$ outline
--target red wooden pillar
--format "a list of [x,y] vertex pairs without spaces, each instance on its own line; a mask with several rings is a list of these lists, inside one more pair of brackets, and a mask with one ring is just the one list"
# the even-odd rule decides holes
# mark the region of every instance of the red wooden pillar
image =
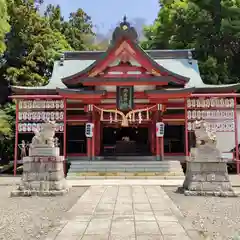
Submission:
[[66,122],[67,118],[67,102],[65,97],[64,99],[64,125],[63,140],[63,147],[64,163],[64,167],[63,165],[64,171],[65,176],[67,172],[67,167],[66,152],[67,141],[66,137],[67,121]]
[[188,134],[188,120],[187,109],[188,111],[187,106],[187,99],[185,99],[184,104],[185,104],[184,109],[185,107],[185,154],[187,158],[189,155],[189,149]]
[[164,137],[160,137],[161,153],[160,151],[161,161],[164,160]]
[[87,138],[87,156],[90,161],[91,159],[91,138]]
[[[87,140],[87,156],[89,160],[91,160],[92,148],[91,149],[92,143],[92,139],[88,137]],[[92,118],[91,105],[88,105],[87,108],[88,119],[88,123],[91,123],[92,122]]]
[[159,136],[158,138],[156,134],[157,131],[156,126],[156,122],[158,122],[160,117],[160,115],[159,110],[156,111],[156,115],[155,130],[156,146],[156,160],[159,161],[161,160],[161,144]]
[[160,137],[156,137],[156,160],[160,161],[161,160],[161,156],[160,145],[161,147],[160,142]]
[[96,123],[97,127],[97,131],[96,135],[97,139],[97,153],[96,153],[98,157],[100,154],[101,140],[101,124],[100,119],[98,114],[97,122]]
[[18,151],[18,123],[19,107],[19,103],[17,99],[16,102],[16,113],[15,122],[16,120],[15,129],[15,142],[14,157],[14,176],[16,176],[17,168]]
[[[156,144],[156,160],[161,161],[164,159],[164,138],[162,137],[157,137],[156,132],[156,125],[155,127]],[[162,104],[158,104],[157,107],[156,118],[156,122],[161,122],[163,121],[162,116],[162,112],[163,108]]]
[[100,132],[99,139],[99,154],[103,153],[102,152],[102,148],[103,136],[103,129],[104,127],[103,122],[99,121],[99,128],[100,126],[99,134]]
[[[160,137],[160,160],[163,161],[164,159],[164,136],[162,137]],[[162,123],[163,122],[162,111],[162,105],[161,107],[161,111],[159,112],[160,116],[159,119]]]
[[155,127],[156,123],[155,119],[153,119],[151,126],[151,150],[153,155],[156,153],[155,148],[156,150],[155,146],[155,142],[156,130],[156,125]]
[[236,160],[237,174],[239,174],[240,172],[240,168],[239,155],[238,140],[238,127],[237,112],[237,100],[235,95],[234,97],[234,117],[235,133],[235,138],[236,154]]
[[91,148],[92,156],[92,160],[95,160],[96,156],[96,119],[95,112],[92,112],[92,122],[94,125],[93,131],[92,142],[92,150]]

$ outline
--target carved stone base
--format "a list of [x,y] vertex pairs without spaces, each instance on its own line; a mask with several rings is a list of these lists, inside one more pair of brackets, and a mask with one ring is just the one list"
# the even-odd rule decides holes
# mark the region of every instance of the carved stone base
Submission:
[[29,190],[16,190],[11,192],[11,197],[23,197],[40,196],[62,196],[68,193],[69,191],[69,189],[64,189],[62,190],[58,190],[60,191],[55,190],[45,191]]
[[227,165],[225,161],[220,161],[214,160],[216,161],[203,162],[205,161],[187,161],[187,169],[185,179],[182,187],[177,190],[184,193],[187,196],[195,196],[199,195],[203,196],[212,195],[210,196],[232,197],[236,197],[238,196],[234,191],[231,185],[228,174],[227,169]]
[[51,147],[41,146],[37,148],[36,147],[34,148],[29,148],[29,156],[58,156],[60,155],[60,151],[59,147]]
[[[13,191],[11,194],[12,197],[23,196],[57,196],[65,194],[69,191],[69,187],[65,178],[64,173],[63,167],[64,161],[64,157],[60,156],[56,156],[32,156],[23,158],[23,171],[22,178],[17,190]],[[36,152],[42,152],[37,149]]]

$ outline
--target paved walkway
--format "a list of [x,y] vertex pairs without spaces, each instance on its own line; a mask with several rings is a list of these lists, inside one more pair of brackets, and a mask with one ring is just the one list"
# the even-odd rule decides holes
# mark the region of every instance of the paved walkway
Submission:
[[125,185],[134,185],[149,186],[149,185],[153,186],[157,185],[158,186],[181,186],[183,183],[184,179],[165,179],[167,180],[161,179],[88,179],[86,180],[67,180],[69,184],[73,187],[86,186],[97,186],[102,185],[106,186]]
[[188,240],[192,239],[196,240],[200,239],[196,231],[186,221],[179,210],[163,190],[160,186],[139,186],[135,185],[121,186],[91,186],[78,201],[67,214],[67,221],[63,223],[61,228],[57,229],[52,235],[47,238],[49,240],[81,240],[141,240],[166,240],[175,239]]
[[[154,177],[147,179],[116,179],[118,178],[112,179],[103,179],[99,177],[97,177],[94,179],[69,179],[68,182],[71,186],[83,186],[104,185],[151,185],[172,186],[181,186],[184,180],[184,175],[183,177],[179,176],[168,176],[164,177],[160,177],[157,179]],[[0,186],[13,185],[18,184],[20,181],[21,177],[17,177],[7,176],[2,175],[1,177],[0,175]],[[231,182],[233,187],[240,187],[240,175],[229,175],[230,179]]]

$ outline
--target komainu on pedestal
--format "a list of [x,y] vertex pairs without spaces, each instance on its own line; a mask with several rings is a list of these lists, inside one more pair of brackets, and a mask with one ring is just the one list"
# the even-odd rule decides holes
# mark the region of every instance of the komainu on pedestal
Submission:
[[189,196],[193,196],[200,195],[204,196],[209,195],[227,197],[233,197],[237,196],[234,192],[230,182],[228,173],[227,168],[227,164],[225,160],[221,158],[221,154],[217,147],[216,133],[208,130],[205,121],[197,121],[196,124],[195,137],[196,135],[196,147],[191,149],[190,159],[187,162],[187,167],[185,179],[183,186],[178,190]]
[[23,158],[23,171],[22,178],[17,190],[11,192],[11,197],[20,196],[55,196],[62,195],[68,192],[69,190],[64,174],[63,163],[64,165],[64,157],[60,155],[60,150],[56,144],[55,133],[55,123],[50,121],[43,124],[40,131],[36,130],[34,131],[35,135],[32,140],[29,150],[29,156]]

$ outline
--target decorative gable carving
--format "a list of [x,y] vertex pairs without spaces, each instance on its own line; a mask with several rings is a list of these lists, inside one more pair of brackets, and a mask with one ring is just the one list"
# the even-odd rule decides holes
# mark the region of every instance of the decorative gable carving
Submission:
[[156,62],[142,49],[137,44],[137,35],[135,30],[126,21],[125,17],[124,20],[115,30],[113,34],[113,40],[107,51],[97,60],[83,71],[63,79],[63,83],[67,86],[73,86],[80,82],[86,85],[90,82],[94,85],[95,84],[99,85],[103,80],[105,85],[110,84],[115,85],[117,79],[117,85],[121,84],[121,78],[126,83],[127,78],[131,78],[131,82],[135,82],[139,85],[141,80],[145,84],[162,85],[166,85],[170,82],[175,82],[183,85],[190,79],[170,71],[161,66]]

